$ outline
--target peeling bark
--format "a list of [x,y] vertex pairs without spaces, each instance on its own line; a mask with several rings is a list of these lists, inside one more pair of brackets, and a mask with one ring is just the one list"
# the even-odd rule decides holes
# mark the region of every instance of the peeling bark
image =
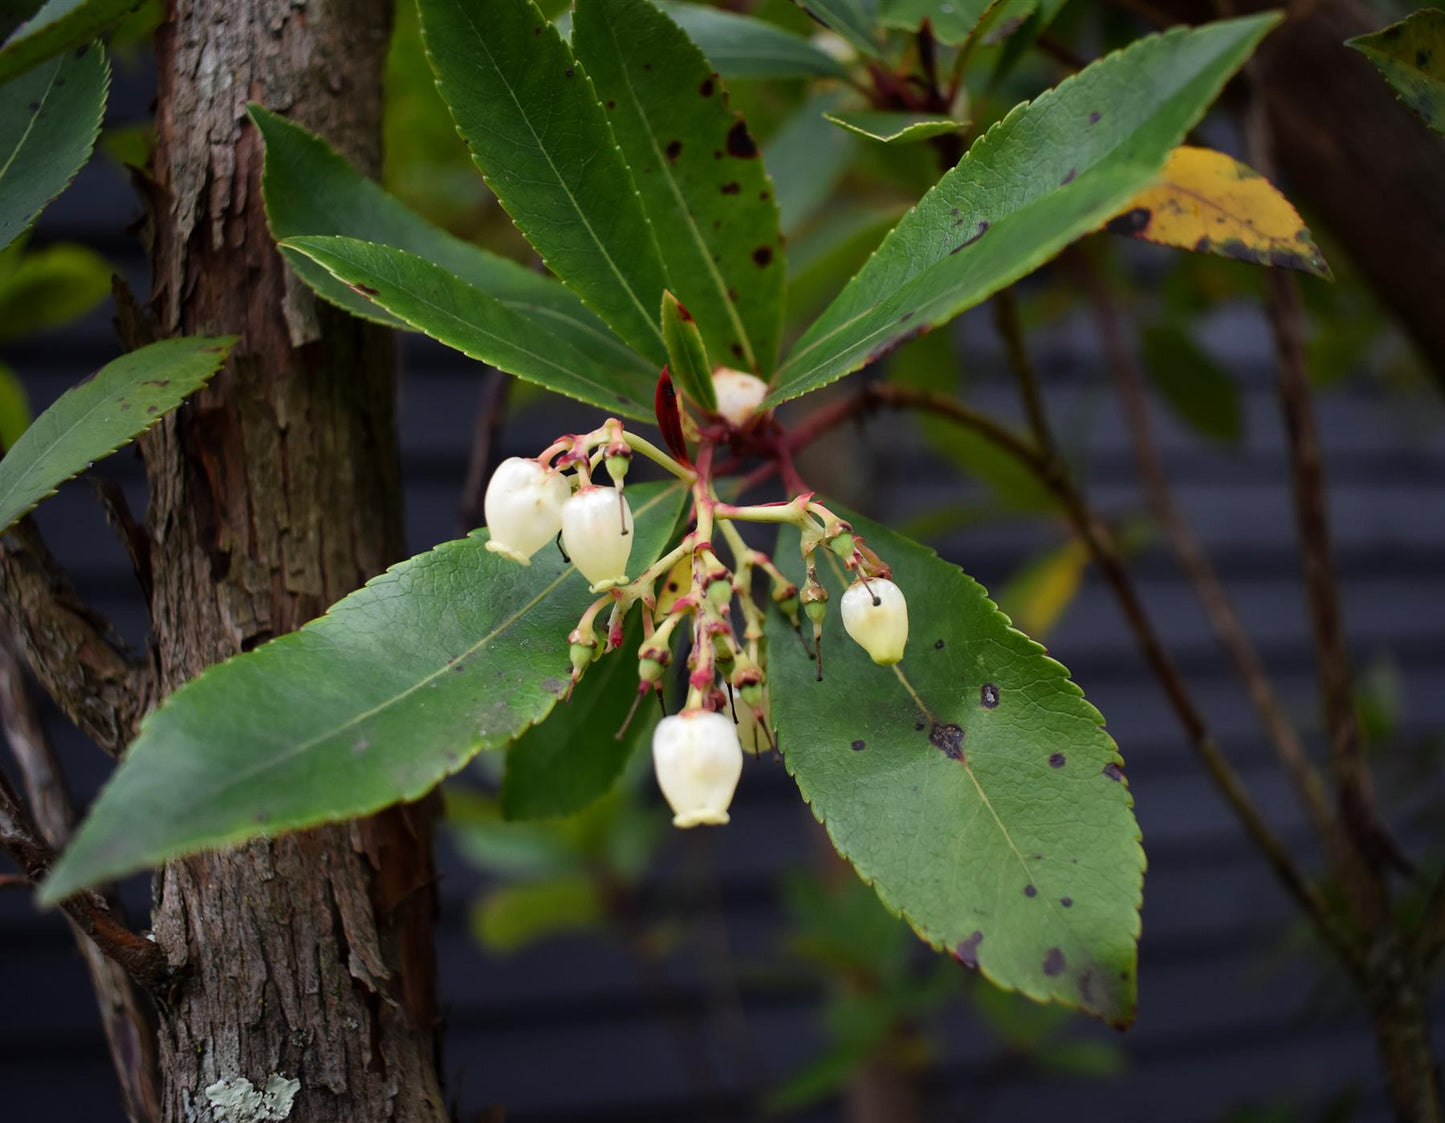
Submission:
[[[159,95],[149,234],[154,271],[152,304],[161,334],[238,333],[243,337],[220,376],[141,442],[153,494],[149,516],[153,627],[161,689],[166,694],[210,664],[297,627],[397,559],[401,552],[400,484],[394,433],[394,349],[384,333],[317,304],[291,279],[266,230],[260,187],[264,145],[244,113],[249,100],[293,116],[373,174],[379,165],[380,89],[392,5],[386,0],[172,0],[157,40]],[[155,882],[154,935],[184,979],[159,1017],[164,1119],[191,1122],[233,1117],[238,1102],[253,1106],[255,1117],[345,1123],[446,1118],[438,1079],[432,926],[435,910],[429,801],[372,817],[169,864]]]

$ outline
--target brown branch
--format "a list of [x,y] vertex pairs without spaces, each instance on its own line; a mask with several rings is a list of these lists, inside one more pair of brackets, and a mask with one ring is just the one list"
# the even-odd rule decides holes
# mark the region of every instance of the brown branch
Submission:
[[[149,993],[71,919],[72,931],[91,977],[112,1059],[120,1086],[126,1118],[133,1123],[150,1123],[161,1120],[161,1085],[157,1055],[155,1012]],[[17,764],[26,795],[41,836],[53,850],[59,851],[68,839],[74,822],[74,813],[58,763],[27,685],[18,659],[8,645],[0,641],[0,722]],[[112,899],[109,906],[121,916],[119,902]],[[29,888],[29,877],[17,876],[17,882]]]
[[0,538],[0,621],[42,686],[79,729],[109,753],[117,756],[129,741],[140,718],[153,702],[156,686],[152,667],[132,659],[112,627],[82,601],[28,518]]
[[1166,535],[1182,570],[1192,583],[1219,641],[1231,658],[1263,726],[1306,811],[1331,855],[1338,860],[1347,844],[1341,839],[1322,776],[1309,757],[1300,735],[1277,696],[1254,643],[1241,624],[1230,599],[1204,549],[1173,499],[1149,415],[1142,375],[1125,340],[1116,307],[1110,297],[1105,279],[1080,255],[1075,259],[1085,264],[1085,279],[1104,348],[1111,364],[1149,508]]
[[[157,944],[129,930],[112,911],[105,899],[95,892],[82,891],[60,902],[60,907],[74,924],[114,961],[150,991],[159,992],[169,985],[172,972]],[[0,845],[15,861],[31,885],[39,885],[53,865],[56,854],[43,839],[6,778],[0,772]]]
[[[1329,764],[1339,818],[1358,856],[1344,884],[1358,923],[1369,932],[1388,924],[1389,888],[1385,867],[1392,862],[1409,868],[1379,818],[1356,708],[1356,697],[1335,567],[1321,446],[1314,415],[1303,332],[1303,311],[1296,279],[1283,270],[1266,271],[1266,311],[1276,353],[1277,384],[1290,471],[1294,511],[1300,543],[1305,596],[1310,619],[1322,709],[1329,742]],[[1244,122],[1251,162],[1262,175],[1275,177],[1272,136],[1261,98],[1254,97]]]

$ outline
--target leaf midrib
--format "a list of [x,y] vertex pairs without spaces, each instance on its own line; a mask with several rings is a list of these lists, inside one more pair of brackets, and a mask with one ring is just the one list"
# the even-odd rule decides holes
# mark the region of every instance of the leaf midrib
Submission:
[[[379,713],[388,710],[447,673],[464,660],[469,658],[515,624],[577,571],[575,565],[567,565],[555,579],[489,633],[408,687],[337,725],[268,759],[256,762],[248,768],[228,774],[227,781],[204,792],[197,798],[192,794],[192,805],[204,805],[207,799],[222,796],[254,778],[286,764],[323,742],[346,732]],[[676,492],[676,485],[665,488],[635,512],[634,520]],[[335,618],[326,615],[322,620]],[[157,714],[166,712],[163,707]]]
[[[707,243],[658,143],[650,121],[632,82],[612,20],[604,16],[606,31],[613,44],[619,70],[629,98],[639,117],[656,165],[660,170],[691,235],[698,254],[724,308],[734,330],[738,335],[745,350],[745,359],[749,369],[757,369],[757,359],[750,337],[728,292],[728,286],[718,270]],[[663,12],[663,19],[670,18]]]
[[38,107],[32,114],[16,144],[3,166],[0,166],[0,183],[4,180],[15,160],[24,148],[51,94],[55,88],[55,80],[58,75],[64,60],[63,57],[56,61],[44,94],[37,103]]
[[[530,118],[495,58],[470,13],[459,4],[453,4],[467,22],[475,40],[516,107],[536,145],[536,149],[546,161],[557,183],[561,187],[578,218],[629,298],[657,339],[662,344],[660,329],[643,305],[625,276],[603,244],[534,128]],[[548,23],[552,35],[557,33]],[[574,58],[574,66],[581,66]]]

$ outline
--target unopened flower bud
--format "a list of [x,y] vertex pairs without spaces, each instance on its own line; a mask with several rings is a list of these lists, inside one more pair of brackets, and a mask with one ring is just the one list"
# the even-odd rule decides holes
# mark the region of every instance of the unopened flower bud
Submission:
[[803,611],[815,626],[821,625],[826,615],[827,602],[829,595],[825,587],[815,581],[810,579],[805,585],[800,595]]
[[590,486],[577,491],[561,508],[561,527],[564,546],[576,567],[591,584],[591,591],[598,592],[627,582],[626,569],[631,548],[633,520],[629,505],[623,495],[613,488]]
[[561,473],[547,469],[536,460],[513,457],[502,462],[491,477],[484,498],[484,515],[489,534],[487,549],[524,565],[529,565],[531,556],[561,530],[561,510],[572,495],[568,481]]
[[843,530],[828,540],[827,544],[834,554],[845,561],[850,560],[853,556],[856,544],[855,536],[848,530]]
[[766,687],[759,687],[759,701],[739,707],[736,731],[743,751],[757,757],[776,747],[770,724],[770,701]]
[[841,611],[844,626],[850,637],[862,647],[877,664],[892,665],[902,660],[908,635],[908,617],[906,600],[900,588],[889,579],[875,578],[865,583],[860,581],[847,588],[843,596]]
[[621,488],[630,464],[632,453],[631,448],[622,442],[608,446],[604,459],[604,464],[615,488]]
[[570,643],[569,652],[569,657],[572,668],[572,676],[574,680],[578,679],[594,659],[596,646],[595,642],[591,645],[575,642]]
[[798,586],[791,584],[775,587],[772,597],[779,610],[796,628],[799,624],[799,616],[800,604]]
[[759,405],[767,395],[768,387],[764,381],[754,375],[725,367],[718,367],[712,375],[717,405],[717,412],[735,427],[742,428],[756,414]]
[[654,732],[652,745],[655,771],[659,786],[674,812],[674,825],[683,828],[706,824],[719,825],[729,822],[728,808],[740,777],[743,762],[740,743],[733,722],[723,714],[699,709],[693,709],[661,719]]

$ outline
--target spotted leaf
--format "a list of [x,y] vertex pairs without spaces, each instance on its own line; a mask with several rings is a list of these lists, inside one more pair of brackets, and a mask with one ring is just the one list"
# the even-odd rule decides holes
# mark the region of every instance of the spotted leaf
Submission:
[[1372,34],[1357,37],[1347,41],[1347,45],[1363,53],[1377,68],[1393,88],[1399,100],[1437,133],[1445,133],[1445,12],[1437,7],[1425,7],[1415,12],[1406,19]]
[[[856,528],[888,563],[911,605],[912,627],[899,673],[876,665],[846,636],[834,612],[824,625],[822,682],[784,620],[771,613],[771,704],[785,765],[838,850],[922,939],[1004,988],[1083,1010],[1121,1028],[1135,1016],[1136,956],[1144,856],[1119,753],[1097,712],[1061,665],[1010,624],[978,583],[922,546],[865,519],[850,516]],[[835,604],[843,589],[839,566],[818,566]],[[797,535],[785,532],[777,557],[797,557]]]

